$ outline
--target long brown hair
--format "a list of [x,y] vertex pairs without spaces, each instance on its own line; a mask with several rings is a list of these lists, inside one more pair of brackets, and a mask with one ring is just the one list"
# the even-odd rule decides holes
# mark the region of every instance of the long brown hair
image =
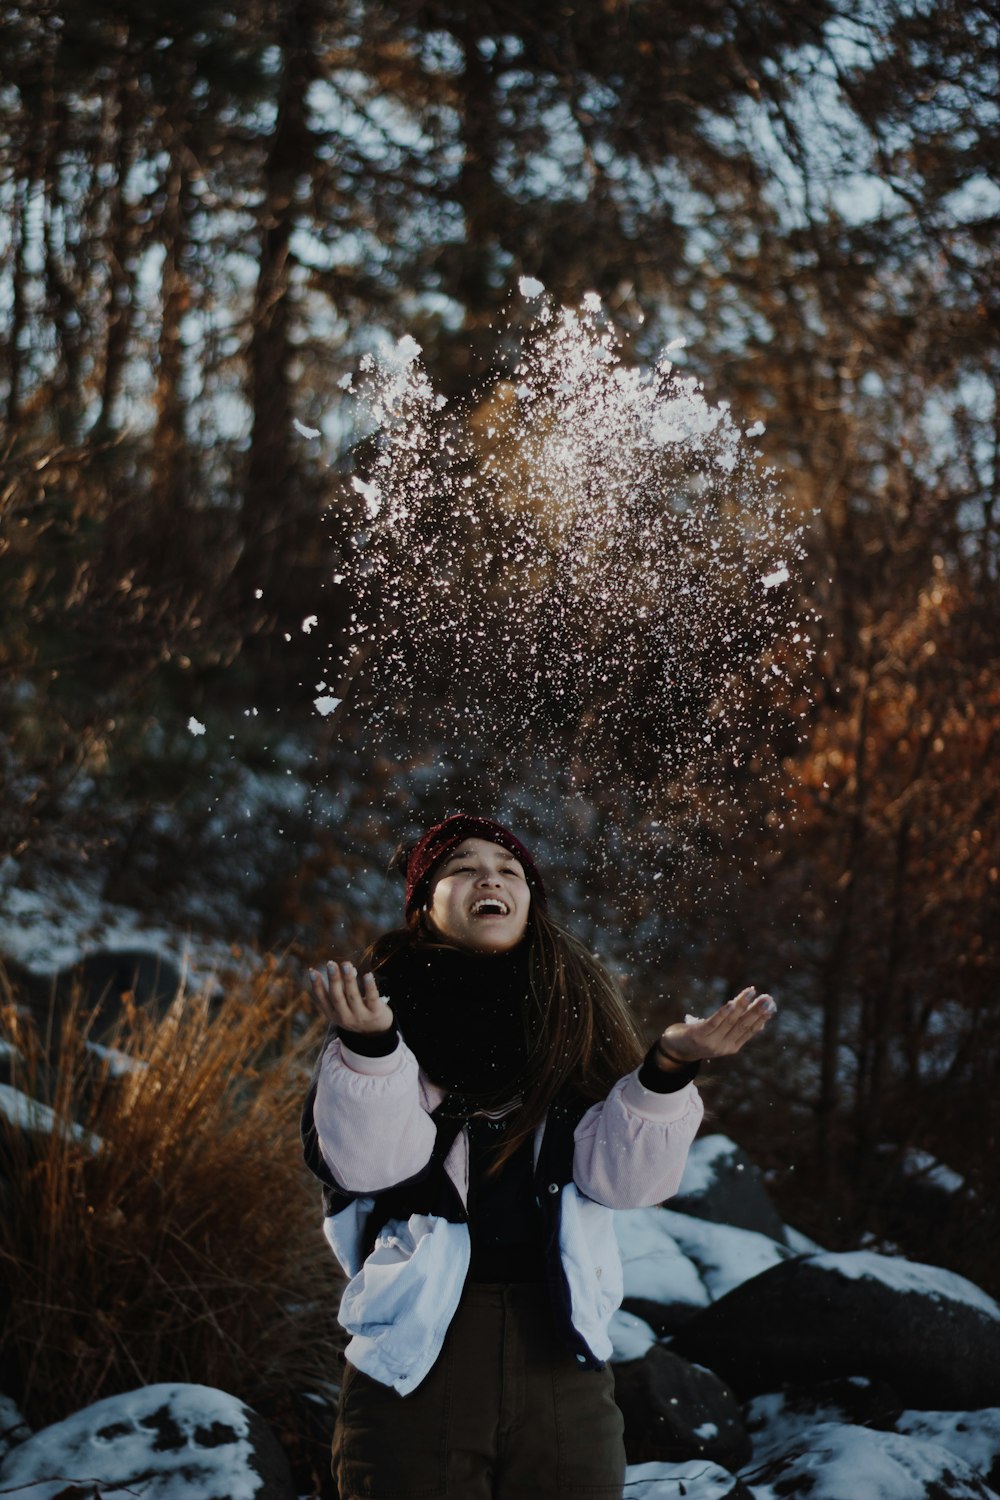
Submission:
[[[592,1103],[604,1099],[615,1082],[638,1066],[646,1051],[632,1013],[616,980],[582,943],[533,901],[528,913],[529,979],[527,1026],[530,1049],[521,1106],[512,1117],[490,1170],[495,1173],[535,1130],[558,1095],[566,1089]],[[377,938],[360,960],[361,969],[375,971],[392,956],[406,949],[442,945],[422,909],[414,912],[407,925]]]

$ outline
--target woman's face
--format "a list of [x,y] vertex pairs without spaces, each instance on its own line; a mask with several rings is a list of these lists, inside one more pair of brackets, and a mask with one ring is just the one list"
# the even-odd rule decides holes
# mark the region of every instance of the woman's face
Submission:
[[527,924],[531,895],[521,862],[503,847],[481,839],[471,838],[464,841],[441,864],[435,874],[431,888],[428,915],[435,932],[450,943],[484,953],[499,953],[514,947],[524,935]]

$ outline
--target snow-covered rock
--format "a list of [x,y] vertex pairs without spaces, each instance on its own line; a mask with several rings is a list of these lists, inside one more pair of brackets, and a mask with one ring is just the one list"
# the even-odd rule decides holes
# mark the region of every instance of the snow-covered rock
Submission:
[[906,1410],[898,1418],[894,1427],[902,1434],[934,1442],[956,1454],[981,1475],[992,1488],[1000,1491],[1000,1407],[995,1406],[971,1412]]
[[948,1449],[934,1442],[856,1426],[822,1424],[812,1429],[801,1449],[742,1473],[755,1500],[784,1500],[800,1496],[813,1500],[996,1500],[996,1495],[976,1472]]
[[184,977],[176,964],[162,952],[137,948],[99,948],[79,956],[71,963],[54,971],[39,971],[4,956],[4,966],[17,991],[41,1017],[47,1017],[54,1001],[57,1012],[77,998],[83,1012],[93,1012],[92,1035],[100,1035],[112,1029],[120,1018],[122,996],[128,994],[138,1006],[165,1006],[184,989]]
[[994,1403],[1000,1386],[1000,1306],[966,1279],[941,1269],[862,1251],[842,1254],[823,1254],[781,1262],[732,1290],[679,1331],[672,1346],[687,1359],[709,1366],[744,1398],[791,1384],[862,1374],[891,1384],[906,1404],[927,1409],[974,1409]]
[[736,1287],[793,1256],[793,1252],[781,1242],[765,1234],[735,1226],[712,1222],[667,1209],[660,1209],[663,1226],[683,1254],[694,1266],[711,1302],[718,1300]]
[[16,1404],[7,1396],[0,1393],[0,1462],[14,1448],[28,1439],[31,1435],[31,1431]]
[[670,1232],[665,1210],[654,1207],[616,1212],[614,1224],[622,1259],[626,1308],[651,1322],[656,1333],[673,1331],[711,1300],[695,1265],[688,1259]]
[[199,1384],[156,1384],[96,1402],[63,1421],[42,1430],[10,1451],[0,1464],[0,1491],[10,1500],[54,1500],[70,1496],[142,1494],[144,1500],[294,1500],[294,1490],[286,1458],[270,1430],[260,1417],[233,1396]]
[[699,1460],[683,1463],[665,1463],[653,1462],[629,1466],[626,1475],[625,1493],[629,1500],[707,1500],[754,1500],[753,1493],[743,1482],[721,1466]]
[[74,1122],[67,1122],[46,1104],[24,1093],[11,1085],[0,1083],[0,1113],[11,1125],[29,1134],[49,1135],[54,1133],[69,1136],[91,1154],[97,1154],[103,1146],[100,1138]]
[[784,1225],[767,1192],[760,1170],[731,1139],[720,1133],[697,1138],[692,1146],[678,1193],[670,1201],[671,1209],[707,1220],[755,1232],[779,1241],[784,1240]]
[[656,1342],[656,1336],[652,1328],[641,1317],[620,1308],[612,1317],[609,1327],[609,1334],[613,1344],[612,1362],[624,1362],[641,1358]]
[[623,1414],[626,1456],[630,1462],[683,1462],[693,1458],[707,1459],[734,1470],[750,1459],[751,1445],[744,1427],[740,1408],[731,1391],[710,1371],[690,1364],[662,1346],[654,1344],[642,1358],[614,1366],[616,1400]]
[[754,1466],[807,1448],[810,1434],[820,1425],[848,1425],[888,1429],[893,1427],[900,1414],[900,1403],[894,1392],[885,1385],[860,1376],[825,1382],[813,1387],[801,1386],[757,1396],[745,1404],[743,1415],[746,1429],[752,1441]]
[[649,1322],[657,1333],[674,1332],[696,1313],[740,1284],[795,1254],[784,1243],[754,1231],[715,1222],[665,1208],[654,1207],[615,1213],[615,1226],[622,1257],[626,1307]]

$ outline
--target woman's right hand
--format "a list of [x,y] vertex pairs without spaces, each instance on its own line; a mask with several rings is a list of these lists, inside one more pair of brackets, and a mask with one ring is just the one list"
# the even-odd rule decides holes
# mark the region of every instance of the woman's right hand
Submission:
[[322,970],[309,969],[309,975],[312,991],[321,1012],[330,1023],[350,1031],[373,1033],[388,1031],[393,1026],[393,1015],[386,1000],[379,994],[373,974],[366,974],[360,982],[353,964],[346,962],[339,964],[330,960]]

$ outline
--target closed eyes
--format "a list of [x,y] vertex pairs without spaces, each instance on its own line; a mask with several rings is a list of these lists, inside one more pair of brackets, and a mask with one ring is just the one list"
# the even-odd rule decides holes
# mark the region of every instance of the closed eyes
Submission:
[[[448,873],[452,874],[459,873],[469,873],[476,874],[477,870],[473,866],[463,865],[456,867],[450,868]],[[517,878],[525,878],[520,870],[510,867],[501,867],[497,873],[513,876]]]

